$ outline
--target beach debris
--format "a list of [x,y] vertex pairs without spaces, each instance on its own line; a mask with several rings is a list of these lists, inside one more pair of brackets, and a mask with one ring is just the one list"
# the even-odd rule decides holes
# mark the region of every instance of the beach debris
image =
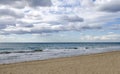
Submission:
[[85,47],[85,49],[89,49],[89,47]]
[[38,50],[34,50],[34,52],[42,52],[44,50],[40,49],[36,49]]

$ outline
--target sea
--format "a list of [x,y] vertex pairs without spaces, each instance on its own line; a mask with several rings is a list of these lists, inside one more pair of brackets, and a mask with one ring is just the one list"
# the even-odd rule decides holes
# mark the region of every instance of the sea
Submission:
[[64,42],[62,43],[53,42],[49,43],[0,43],[0,64],[5,64],[21,62],[37,60],[42,60],[55,58],[66,57],[76,56],[81,55],[85,55],[99,53],[115,51],[120,51],[120,42]]

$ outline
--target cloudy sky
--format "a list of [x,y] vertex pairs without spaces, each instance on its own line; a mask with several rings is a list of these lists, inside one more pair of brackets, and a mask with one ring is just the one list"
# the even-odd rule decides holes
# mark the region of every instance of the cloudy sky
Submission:
[[120,0],[0,0],[0,42],[117,42],[115,41],[120,42]]

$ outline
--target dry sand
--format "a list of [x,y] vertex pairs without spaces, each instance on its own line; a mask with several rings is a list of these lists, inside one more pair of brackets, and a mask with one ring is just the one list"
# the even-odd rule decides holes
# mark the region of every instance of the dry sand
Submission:
[[54,59],[39,61],[26,62],[20,63],[10,64],[4,65],[0,65],[0,74],[120,74],[120,52],[118,51],[114,52],[112,52],[97,54],[86,55],[73,57],[64,58]]

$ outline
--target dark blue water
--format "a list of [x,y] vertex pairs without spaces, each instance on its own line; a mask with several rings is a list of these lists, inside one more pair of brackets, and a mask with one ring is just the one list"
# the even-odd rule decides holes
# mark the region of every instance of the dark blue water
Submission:
[[92,43],[88,42],[90,43],[0,43],[0,50],[33,50],[42,49],[40,50],[49,49],[74,49],[75,48],[76,49],[80,47],[87,48],[85,47],[92,48],[102,48],[116,46],[120,46],[120,43],[119,42],[109,43],[108,42],[104,43]]
[[107,42],[95,43],[85,42],[87,43],[83,42],[85,43],[0,43],[0,61],[1,65],[3,63],[9,63],[20,62],[25,61],[36,60],[40,60],[52,58],[63,57],[78,55],[89,54],[94,53],[98,53],[112,51],[116,51],[120,50],[120,42]]

